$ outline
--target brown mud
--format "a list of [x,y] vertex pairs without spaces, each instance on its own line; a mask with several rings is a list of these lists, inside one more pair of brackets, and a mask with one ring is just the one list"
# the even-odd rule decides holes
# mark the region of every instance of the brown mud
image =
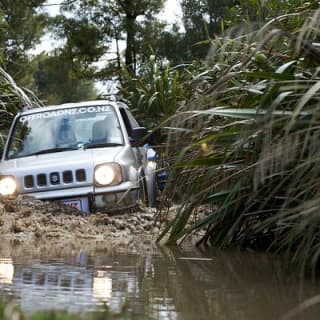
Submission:
[[37,200],[31,197],[19,196],[14,199],[0,199],[0,228],[1,238],[13,239],[24,241],[26,240],[31,241],[43,239],[56,239],[73,240],[90,239],[103,241],[114,238],[120,239],[141,234],[152,236],[152,237],[159,233],[160,223],[156,221],[155,217],[156,211],[152,209],[140,209],[135,212],[121,213],[114,215],[104,214],[100,213],[85,215],[75,209],[70,208],[55,202],[50,202]]
[[0,241],[5,242],[10,242],[23,243],[33,247],[55,246],[62,247],[66,245],[76,248],[91,246],[99,246],[108,248],[117,247],[139,246],[141,244],[154,246],[162,229],[166,224],[176,213],[177,207],[173,207],[167,210],[165,214],[159,215],[156,209],[143,207],[139,207],[134,211],[123,212],[111,215],[104,213],[98,213],[86,215],[76,210],[56,202],[40,201],[28,196],[19,196],[13,199],[0,198]]

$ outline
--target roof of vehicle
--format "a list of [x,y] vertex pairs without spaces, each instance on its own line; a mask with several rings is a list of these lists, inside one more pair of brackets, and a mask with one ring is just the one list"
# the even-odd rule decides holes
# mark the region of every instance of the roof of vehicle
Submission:
[[121,107],[128,108],[128,106],[124,103],[120,101],[102,100],[94,100],[90,101],[86,101],[73,103],[68,103],[57,105],[52,105],[34,108],[24,110],[19,114],[23,114],[23,115],[46,111],[51,111],[59,109],[73,108],[80,107],[94,106],[101,105],[110,105],[116,107]]

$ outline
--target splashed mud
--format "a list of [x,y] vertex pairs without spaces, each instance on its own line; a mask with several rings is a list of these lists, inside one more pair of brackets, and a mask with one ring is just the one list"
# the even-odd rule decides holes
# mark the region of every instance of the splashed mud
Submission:
[[[161,231],[167,222],[173,219],[177,213],[178,207],[173,206],[160,214],[155,208],[137,207],[135,211],[122,212],[117,214],[95,213],[96,214],[85,215],[77,210],[61,204],[57,202],[41,201],[28,196],[19,196],[13,199],[0,198],[0,241],[14,241],[31,245],[36,247],[68,244],[76,248],[88,246],[97,245],[110,248],[122,246],[137,246],[148,243],[153,246]],[[188,245],[195,244],[202,232],[200,231],[192,236],[186,241]],[[194,220],[200,217],[195,215]]]
[[52,242],[59,242],[64,241],[82,243],[90,240],[110,243],[115,242],[128,243],[133,239],[141,236],[147,237],[153,240],[158,236],[160,228],[160,223],[156,218],[156,209],[139,208],[134,212],[125,212],[114,215],[110,215],[99,213],[88,215],[84,215],[76,210],[54,202],[45,202],[21,195],[14,199],[0,199],[0,231],[2,239],[35,242],[49,240]]

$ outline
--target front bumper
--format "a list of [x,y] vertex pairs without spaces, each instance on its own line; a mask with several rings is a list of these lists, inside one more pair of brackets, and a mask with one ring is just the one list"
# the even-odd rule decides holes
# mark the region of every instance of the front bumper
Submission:
[[99,211],[102,212],[107,212],[126,209],[135,206],[138,200],[138,186],[135,184],[129,181],[116,186],[104,187],[99,187],[85,186],[67,189],[62,189],[28,193],[26,194],[40,200],[53,200],[58,201],[76,208],[86,213]]

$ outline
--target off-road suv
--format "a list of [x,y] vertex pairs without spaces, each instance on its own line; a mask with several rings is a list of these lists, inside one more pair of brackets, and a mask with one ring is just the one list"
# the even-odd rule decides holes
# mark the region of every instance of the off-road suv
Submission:
[[0,193],[5,196],[24,194],[43,200],[58,200],[70,206],[75,207],[84,212],[120,209],[135,206],[138,201],[145,200],[152,206],[154,202],[156,181],[155,176],[155,162],[148,158],[148,149],[143,146],[142,139],[147,133],[146,129],[139,126],[126,104],[119,102],[107,101],[103,100],[59,105],[31,109],[18,113],[13,122],[2,155],[0,165]]

